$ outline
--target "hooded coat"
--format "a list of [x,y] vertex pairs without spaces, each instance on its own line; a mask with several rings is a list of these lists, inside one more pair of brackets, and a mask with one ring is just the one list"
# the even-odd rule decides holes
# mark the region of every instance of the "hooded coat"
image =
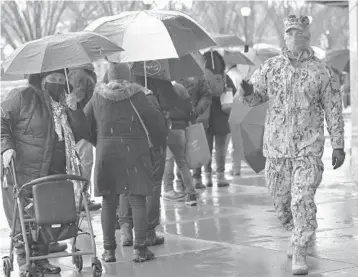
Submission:
[[[1,102],[1,154],[10,149],[14,149],[16,152],[15,162],[17,178],[20,185],[41,177],[48,176],[53,160],[57,140],[50,102],[50,96],[30,84],[28,87],[16,88],[10,91],[6,99]],[[75,138],[76,142],[82,139],[88,139],[89,133],[85,115],[81,109],[74,111],[70,109],[66,109],[68,120]],[[9,174],[9,184],[13,185],[12,177]],[[63,172],[59,172],[65,175],[65,162],[63,165]]]
[[84,108],[91,98],[94,92],[94,89],[96,85],[97,81],[97,77],[92,64],[88,64],[90,65],[70,69],[68,75],[69,82],[73,89],[73,93],[78,93],[79,91],[83,92],[84,96],[80,103],[79,103],[81,108]]
[[153,190],[152,173],[152,166],[148,139],[143,127],[136,113],[132,107],[130,99],[142,118],[153,144],[164,144],[166,139],[167,129],[162,114],[149,103],[142,87],[124,80],[118,80],[107,83],[109,84],[100,83],[96,86],[94,95],[85,108],[85,112],[92,132],[91,143],[96,146],[96,159],[94,173],[95,196],[104,196],[114,193],[119,194],[123,194],[127,193],[135,195],[142,195],[147,196],[151,195]]
[[309,156],[322,157],[324,146],[324,115],[327,122],[327,128],[331,137],[331,144],[333,149],[344,149],[344,124],[342,112],[342,100],[338,81],[330,68],[314,56],[314,52],[311,48],[301,54],[298,60],[297,66],[292,66],[290,52],[284,48],[282,54],[267,60],[252,76],[250,82],[253,87],[253,93],[241,97],[243,102],[250,106],[254,106],[267,101],[269,105],[266,117],[265,124],[263,152],[267,158],[293,158]]

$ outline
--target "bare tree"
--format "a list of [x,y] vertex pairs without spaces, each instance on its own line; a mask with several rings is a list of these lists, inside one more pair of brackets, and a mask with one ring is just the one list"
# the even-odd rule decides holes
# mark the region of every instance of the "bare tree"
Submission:
[[20,9],[19,5],[14,1],[4,1],[1,5],[1,16],[2,18],[1,23],[2,35],[7,43],[14,49],[20,44],[31,40],[38,39],[44,36],[54,34],[63,14],[68,4],[64,1],[26,1],[26,9]]

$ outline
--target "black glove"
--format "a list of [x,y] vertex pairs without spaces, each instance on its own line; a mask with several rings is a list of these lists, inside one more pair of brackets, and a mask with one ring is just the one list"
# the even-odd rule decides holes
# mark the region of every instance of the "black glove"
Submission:
[[241,86],[243,90],[244,91],[243,96],[247,96],[253,94],[253,85],[248,83],[247,81],[243,79],[241,83]]
[[343,149],[334,149],[332,155],[332,166],[334,166],[333,169],[336,169],[342,166],[344,162],[345,158],[345,153]]

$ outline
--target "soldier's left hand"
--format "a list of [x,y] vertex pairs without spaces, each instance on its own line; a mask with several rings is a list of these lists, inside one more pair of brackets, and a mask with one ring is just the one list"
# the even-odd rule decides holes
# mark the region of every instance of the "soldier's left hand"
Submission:
[[345,158],[345,153],[343,149],[334,149],[332,155],[332,166],[334,166],[333,169],[336,169],[342,166],[344,162]]

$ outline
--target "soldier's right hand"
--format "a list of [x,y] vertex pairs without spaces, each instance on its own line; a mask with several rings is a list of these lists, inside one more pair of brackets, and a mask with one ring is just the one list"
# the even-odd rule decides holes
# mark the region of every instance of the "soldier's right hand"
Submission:
[[2,157],[4,168],[5,168],[9,167],[11,160],[14,157],[15,158],[16,153],[14,149],[10,149],[6,150],[2,155]]
[[253,92],[253,85],[251,84],[247,81],[243,79],[241,83],[241,87],[242,87],[244,94],[243,92],[243,96],[247,96],[252,94]]

